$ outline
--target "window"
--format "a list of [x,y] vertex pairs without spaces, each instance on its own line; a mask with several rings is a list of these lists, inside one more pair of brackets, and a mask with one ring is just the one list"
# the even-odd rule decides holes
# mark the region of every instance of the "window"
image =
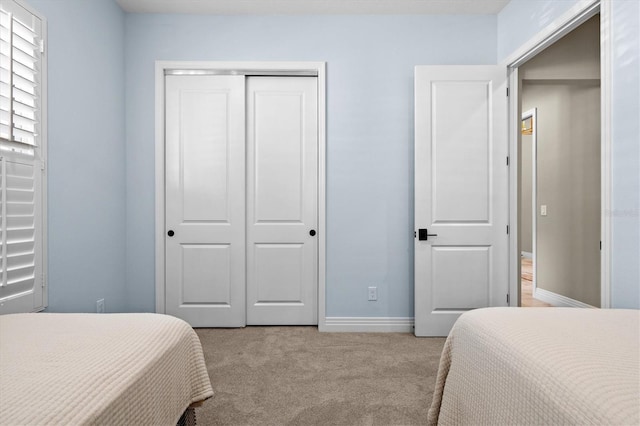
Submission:
[[43,309],[46,305],[46,293],[44,267],[45,256],[44,247],[45,168],[44,105],[44,89],[46,65],[44,59],[43,19],[21,1],[3,0],[0,4],[0,259],[0,313],[29,312]]

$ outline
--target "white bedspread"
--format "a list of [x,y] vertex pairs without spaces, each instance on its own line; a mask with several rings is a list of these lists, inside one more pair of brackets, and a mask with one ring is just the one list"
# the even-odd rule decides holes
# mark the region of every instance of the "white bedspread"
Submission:
[[462,315],[454,326],[446,342],[441,359],[433,402],[428,417],[428,424],[519,424],[640,425],[640,311],[560,308],[491,308],[471,311]]
[[199,339],[191,327],[182,320],[169,316],[153,314],[58,314],[39,313],[0,316],[0,425],[72,425],[91,424],[114,425],[175,425],[181,414],[191,403],[204,400],[213,395]]

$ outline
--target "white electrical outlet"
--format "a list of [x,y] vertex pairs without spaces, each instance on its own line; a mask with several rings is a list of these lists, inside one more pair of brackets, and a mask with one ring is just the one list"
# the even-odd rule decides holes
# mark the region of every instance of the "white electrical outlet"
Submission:
[[547,205],[541,205],[541,216],[547,216]]
[[368,287],[368,301],[377,301],[377,287],[373,286],[374,287]]
[[98,299],[96,303],[96,312],[99,313],[105,313],[105,306],[104,299]]

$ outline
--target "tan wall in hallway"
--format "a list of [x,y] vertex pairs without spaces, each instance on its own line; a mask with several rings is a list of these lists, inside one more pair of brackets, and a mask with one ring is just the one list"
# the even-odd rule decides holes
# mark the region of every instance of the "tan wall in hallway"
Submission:
[[553,79],[560,80],[572,80],[579,79],[583,80],[594,79],[600,79],[600,17],[598,13],[570,33],[529,61],[519,71],[519,77],[525,80]]
[[[538,116],[537,135],[537,283],[537,287],[595,306],[600,306],[600,92],[599,83],[592,80],[574,80],[530,83],[523,81],[522,106],[523,111],[536,107]],[[540,205],[547,205],[548,215],[543,217],[540,213]]]
[[[595,306],[600,306],[600,139],[600,16],[596,15],[519,68],[519,76],[522,86],[521,111],[537,108],[537,161],[536,251],[536,273],[537,287]],[[547,216],[540,216],[540,205],[547,205]],[[521,229],[528,218],[521,212]]]

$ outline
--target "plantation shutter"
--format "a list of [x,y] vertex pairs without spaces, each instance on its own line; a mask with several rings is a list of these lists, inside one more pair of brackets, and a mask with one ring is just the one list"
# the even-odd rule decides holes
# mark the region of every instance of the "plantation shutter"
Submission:
[[43,241],[43,201],[42,180],[44,168],[41,138],[42,94],[42,21],[21,5],[12,0],[3,0],[0,4],[0,253],[0,313],[29,312],[44,308]]

